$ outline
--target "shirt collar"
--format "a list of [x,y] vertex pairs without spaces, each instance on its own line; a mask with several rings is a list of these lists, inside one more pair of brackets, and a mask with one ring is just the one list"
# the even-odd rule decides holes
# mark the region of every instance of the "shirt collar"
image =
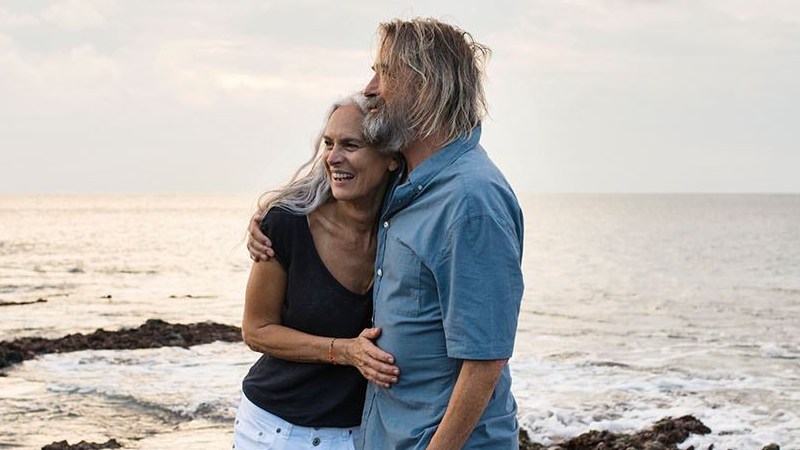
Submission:
[[403,176],[407,169],[406,162],[402,159],[402,167],[397,176],[393,181],[382,209],[382,217],[387,219],[403,208],[424,191],[426,186],[443,170],[468,151],[475,148],[480,140],[481,128],[479,124],[474,128],[469,136],[463,135],[451,143],[436,152],[411,172],[406,182],[402,183]]
[[407,183],[412,186],[418,191],[422,191],[438,174],[468,151],[476,147],[480,139],[481,133],[481,125],[477,125],[471,132],[470,135],[463,135],[436,152],[431,156],[420,164],[409,174]]

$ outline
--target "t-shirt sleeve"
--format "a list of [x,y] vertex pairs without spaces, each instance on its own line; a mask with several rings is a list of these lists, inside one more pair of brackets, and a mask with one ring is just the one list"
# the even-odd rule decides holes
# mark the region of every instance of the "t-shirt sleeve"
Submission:
[[505,224],[492,217],[486,215],[469,218],[453,226],[447,236],[437,273],[447,350],[450,358],[481,360],[505,359],[512,356],[520,306],[524,288],[521,264],[522,243],[512,224]]
[[305,219],[295,215],[290,212],[280,208],[274,207],[269,210],[261,220],[261,231],[271,240],[273,248],[276,254],[275,258],[281,265],[288,274],[292,259],[292,252],[291,250],[296,239],[296,224],[298,219]]

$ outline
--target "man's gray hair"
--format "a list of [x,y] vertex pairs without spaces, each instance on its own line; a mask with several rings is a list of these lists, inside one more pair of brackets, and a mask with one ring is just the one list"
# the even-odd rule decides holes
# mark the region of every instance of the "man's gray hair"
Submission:
[[457,27],[429,18],[416,18],[408,21],[396,20],[380,24],[378,32],[379,46],[376,70],[388,89],[393,89],[395,95],[406,97],[409,109],[407,120],[417,139],[422,139],[442,132],[445,145],[463,135],[470,135],[473,128],[479,124],[488,111],[483,86],[484,66],[491,53],[489,48],[475,41],[470,34]]

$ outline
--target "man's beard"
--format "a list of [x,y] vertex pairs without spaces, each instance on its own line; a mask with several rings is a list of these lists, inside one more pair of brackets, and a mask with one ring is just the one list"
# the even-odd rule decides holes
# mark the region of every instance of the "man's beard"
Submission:
[[363,120],[364,130],[364,135],[367,141],[378,148],[385,149],[390,152],[396,152],[401,150],[413,140],[415,134],[407,119],[407,108],[403,108],[402,105],[388,105],[378,95],[367,99],[368,111]]

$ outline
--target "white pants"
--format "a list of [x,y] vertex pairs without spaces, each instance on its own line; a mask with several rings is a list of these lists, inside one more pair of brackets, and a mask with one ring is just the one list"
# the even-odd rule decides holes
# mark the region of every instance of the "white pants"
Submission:
[[295,425],[280,418],[258,407],[242,395],[235,422],[234,429],[233,448],[240,450],[355,450],[354,439],[359,427],[347,428],[314,428]]

